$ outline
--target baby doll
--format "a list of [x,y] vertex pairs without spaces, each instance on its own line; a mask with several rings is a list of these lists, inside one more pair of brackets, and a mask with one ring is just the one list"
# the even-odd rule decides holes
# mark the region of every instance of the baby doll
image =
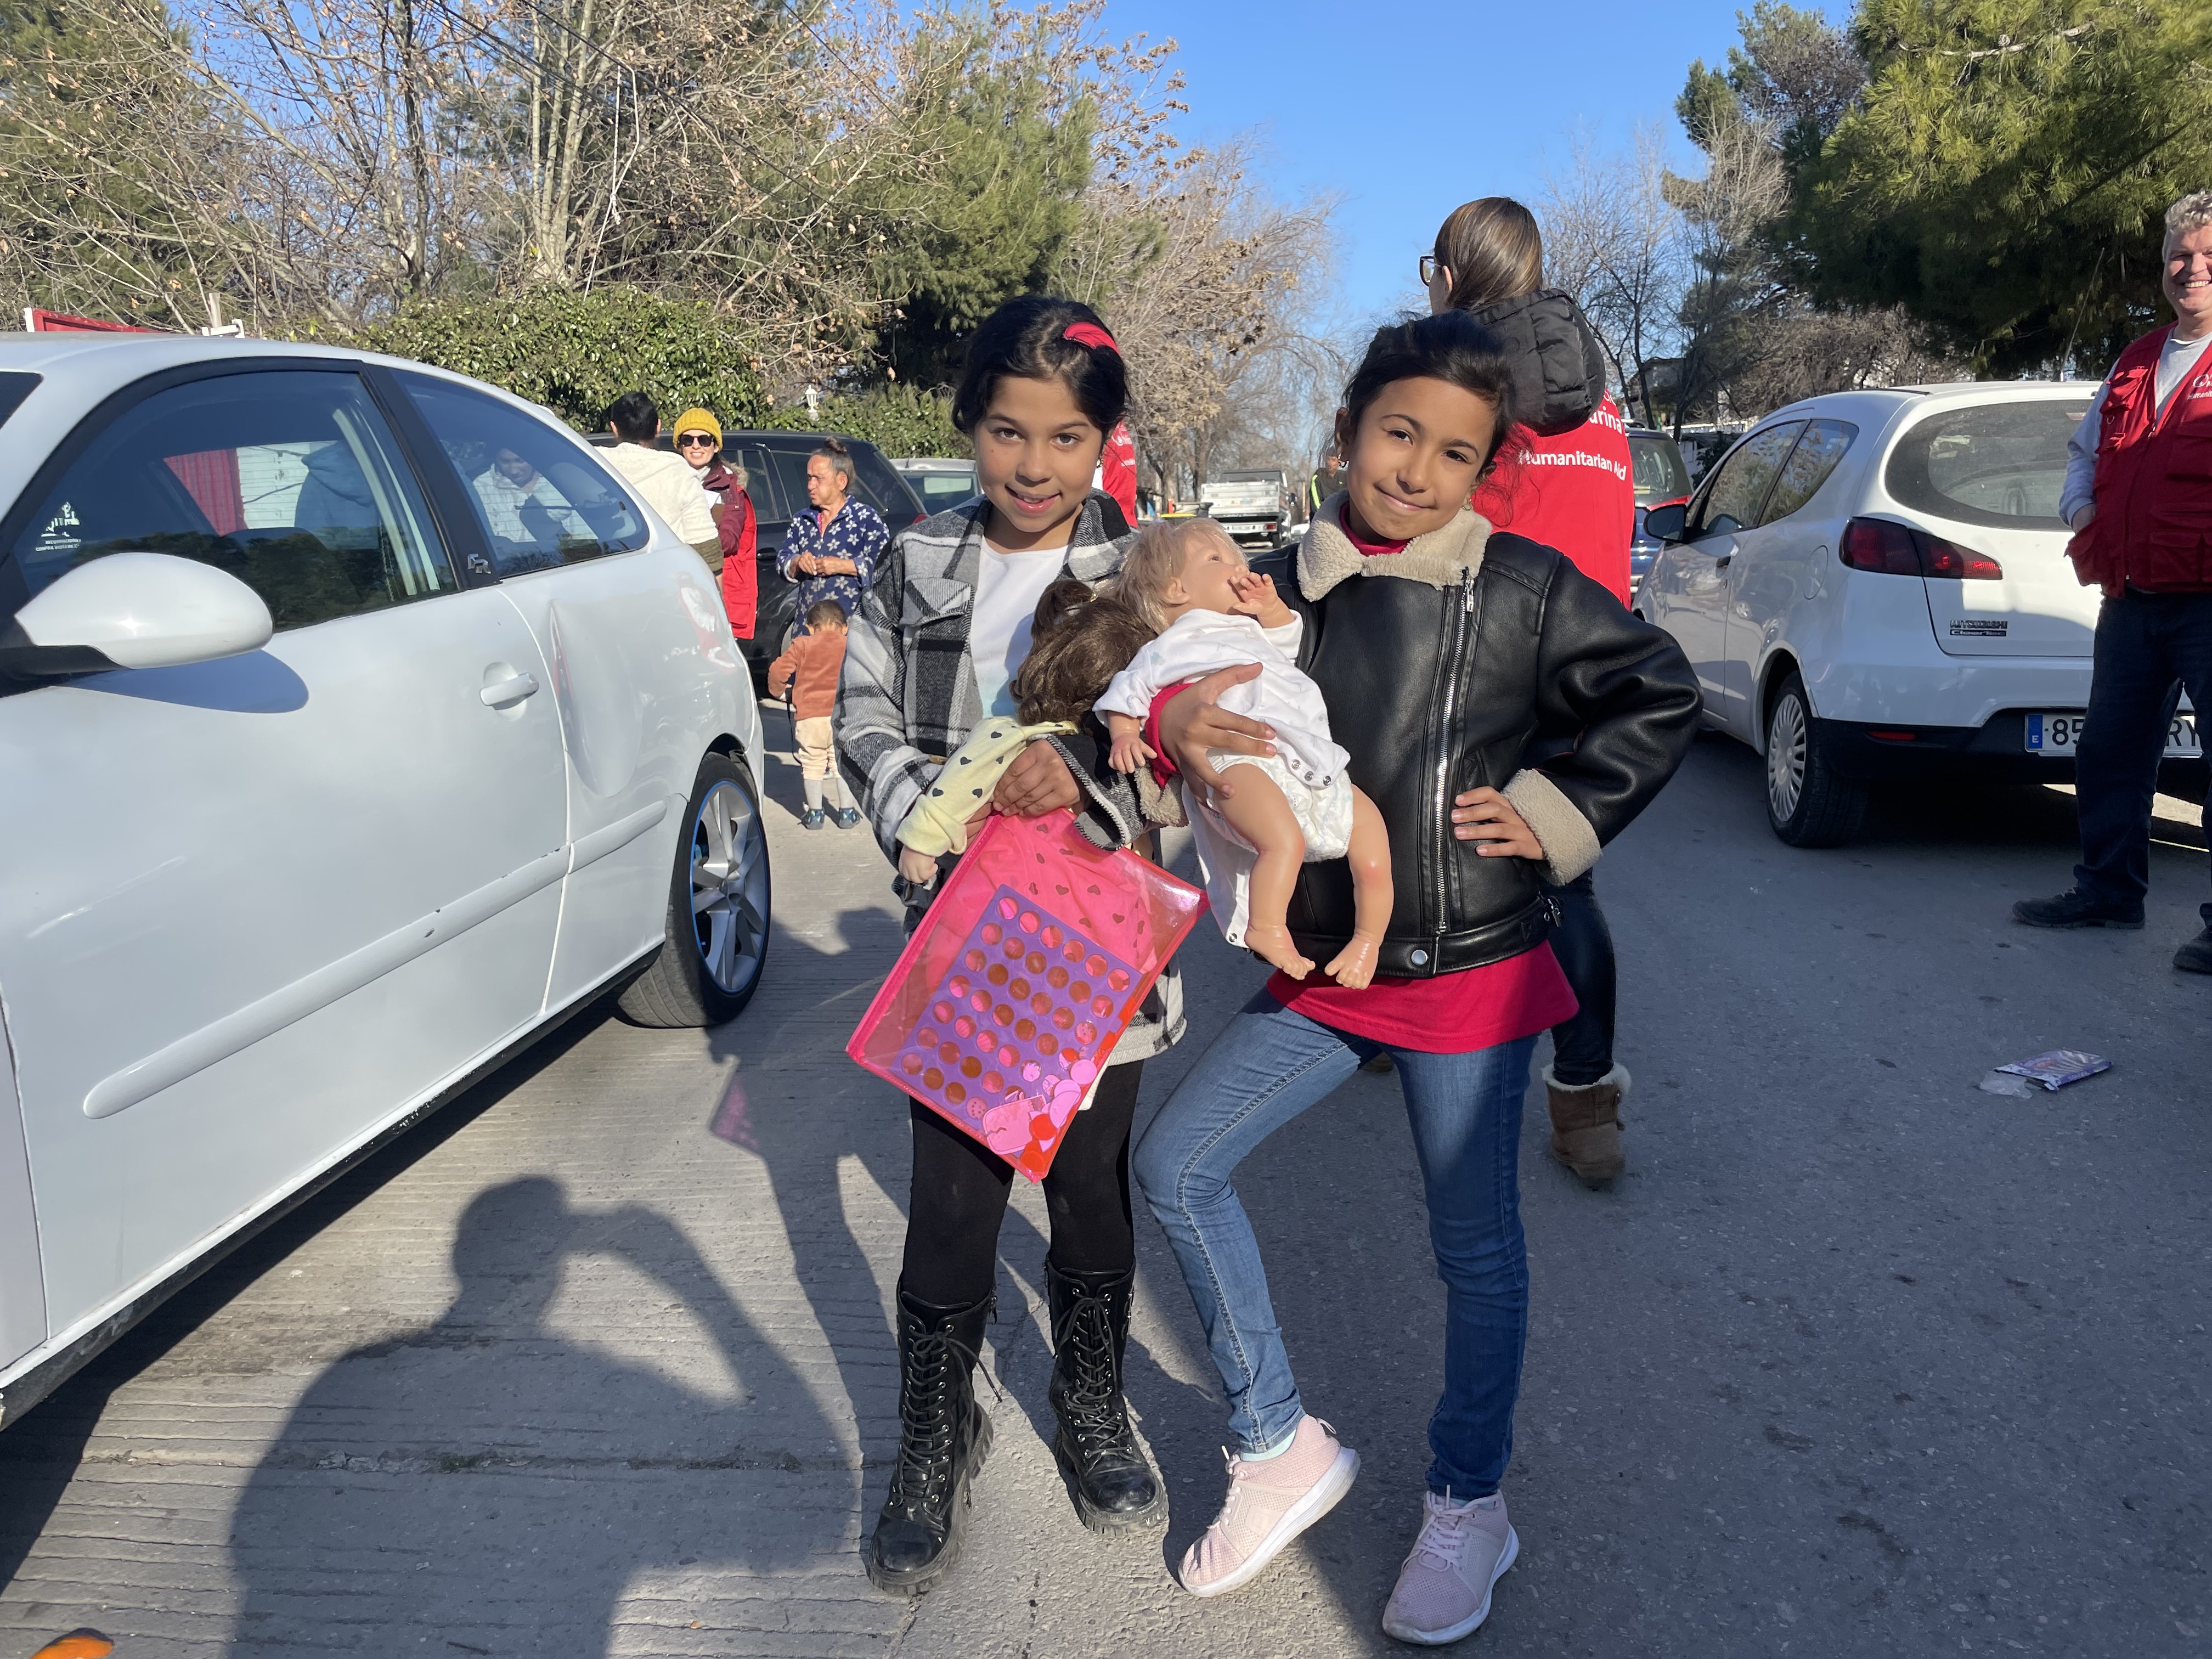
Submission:
[[1097,704],[1113,737],[1112,765],[1127,773],[1154,757],[1140,732],[1158,693],[1232,665],[1257,662],[1265,672],[1224,695],[1220,706],[1267,722],[1275,730],[1278,754],[1266,758],[1213,751],[1216,769],[1243,766],[1227,797],[1201,800],[1192,819],[1217,919],[1231,945],[1243,944],[1293,978],[1305,978],[1315,964],[1298,952],[1285,921],[1300,864],[1348,857],[1356,898],[1353,940],[1327,965],[1328,975],[1349,989],[1365,987],[1372,978],[1394,903],[1387,830],[1375,805],[1347,780],[1348,754],[1331,740],[1328,712],[1317,686],[1295,665],[1303,624],[1266,577],[1253,574],[1228,534],[1209,519],[1158,523],[1139,534],[1114,592],[1159,630],[1114,679]]
[[1114,675],[1152,636],[1153,630],[1139,615],[1113,599],[1097,596],[1081,580],[1065,577],[1046,590],[1035,615],[1030,648],[1012,681],[1017,709],[1014,719],[988,718],[945,764],[930,789],[918,799],[898,830],[900,874],[918,887],[934,883],[939,854],[962,853],[984,814],[999,779],[1031,740],[1074,731]]

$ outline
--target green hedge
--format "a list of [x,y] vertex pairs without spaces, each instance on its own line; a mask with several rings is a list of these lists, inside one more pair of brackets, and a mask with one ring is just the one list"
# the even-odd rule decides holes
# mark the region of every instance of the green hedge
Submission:
[[803,404],[785,404],[769,411],[763,424],[772,429],[836,431],[869,441],[890,457],[944,457],[966,459],[973,453],[969,442],[951,425],[950,396],[940,393],[927,393],[895,383],[857,393],[822,398],[817,414],[811,416]]
[[541,287],[513,296],[438,301],[411,306],[358,337],[364,348],[429,363],[480,379],[550,408],[581,432],[601,428],[607,406],[625,392],[643,388],[670,420],[687,407],[703,406],[730,427],[757,426],[772,413],[743,329],[708,306],[613,286],[581,292]]

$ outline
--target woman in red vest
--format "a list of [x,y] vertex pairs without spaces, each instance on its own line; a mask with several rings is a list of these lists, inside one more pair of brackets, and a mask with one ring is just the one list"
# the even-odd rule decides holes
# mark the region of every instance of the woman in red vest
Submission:
[[[1623,421],[1607,389],[1604,351],[1567,292],[1544,288],[1541,240],[1535,218],[1522,204],[1501,196],[1473,200],[1456,208],[1439,228],[1433,253],[1420,262],[1433,313],[1464,310],[1504,341],[1515,368],[1518,424],[1503,459],[1477,489],[1471,504],[1494,527],[1555,548],[1626,605],[1635,503],[1631,460]],[[1549,891],[1559,915],[1552,945],[1580,1006],[1577,1013],[1553,1030],[1554,1061],[1545,1072],[1555,1158],[1594,1188],[1623,1170],[1619,1110],[1629,1091],[1629,1073],[1613,1060],[1616,967],[1610,932],[1587,872]],[[1572,748],[1577,734],[1565,733],[1553,747]]]

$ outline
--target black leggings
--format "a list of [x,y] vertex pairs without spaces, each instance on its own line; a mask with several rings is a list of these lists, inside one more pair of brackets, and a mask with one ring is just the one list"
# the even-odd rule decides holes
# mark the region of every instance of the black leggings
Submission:
[[[1008,1162],[919,1103],[912,1103],[913,1182],[901,1287],[928,1304],[948,1307],[970,1304],[989,1296],[995,1284],[998,1238],[1014,1170]],[[1070,1273],[1127,1271],[1134,1263],[1127,1143],[1143,1066],[1141,1060],[1108,1067],[1090,1109],[1078,1114],[1042,1183],[1051,1227],[1050,1258],[1058,1267]]]
[[1550,938],[1553,951],[1581,1006],[1576,1015],[1552,1030],[1554,1049],[1553,1075],[1564,1085],[1582,1086],[1600,1081],[1613,1069],[1616,994],[1616,963],[1609,927],[1595,898],[1591,872],[1586,872],[1567,884],[1546,889],[1559,906],[1562,919]]

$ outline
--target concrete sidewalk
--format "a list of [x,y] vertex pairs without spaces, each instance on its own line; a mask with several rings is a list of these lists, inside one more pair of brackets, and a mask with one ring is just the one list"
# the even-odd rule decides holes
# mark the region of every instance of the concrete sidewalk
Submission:
[[[992,1348],[998,1431],[962,1570],[918,1603],[878,1595],[857,1565],[896,1440],[890,1320],[908,1166],[903,1103],[844,1060],[841,1046],[899,942],[886,872],[865,833],[798,830],[793,773],[771,777],[778,926],[766,988],[738,1022],[703,1034],[580,1021],[222,1266],[0,1441],[0,1659],[82,1624],[117,1637],[121,1659],[291,1648],[386,1655],[1324,1656],[1404,1650],[1379,1634],[1379,1609],[1416,1525],[1442,1310],[1395,1081],[1364,1075],[1261,1150],[1241,1175],[1305,1396],[1365,1460],[1351,1498],[1248,1592],[1200,1603],[1168,1571],[1219,1503],[1222,1407],[1189,1304],[1158,1231],[1144,1216],[1129,1390],[1175,1504],[1167,1532],[1101,1540],[1078,1524],[1048,1455],[1039,1194],[1018,1181]],[[1542,1158],[1540,1091],[1522,1141],[1534,1309],[1510,1498],[1525,1550],[1470,1651],[1612,1655],[2195,1654],[2208,1647],[2207,1157],[2203,1036],[2212,987],[2165,969],[2207,881],[2191,826],[2162,829],[2145,934],[2040,935],[2003,921],[2009,899],[2064,885],[2071,811],[2049,793],[1893,804],[1859,848],[1804,854],[1768,836],[1749,755],[1710,741],[1599,873],[1622,952],[1632,1172],[1611,1194],[1589,1194]],[[1141,1122],[1261,975],[1203,925],[1185,957],[1194,1039],[1147,1072]],[[2112,1074],[2033,1102],[1976,1094],[1988,1065],[2063,1043],[2112,1054]]]

